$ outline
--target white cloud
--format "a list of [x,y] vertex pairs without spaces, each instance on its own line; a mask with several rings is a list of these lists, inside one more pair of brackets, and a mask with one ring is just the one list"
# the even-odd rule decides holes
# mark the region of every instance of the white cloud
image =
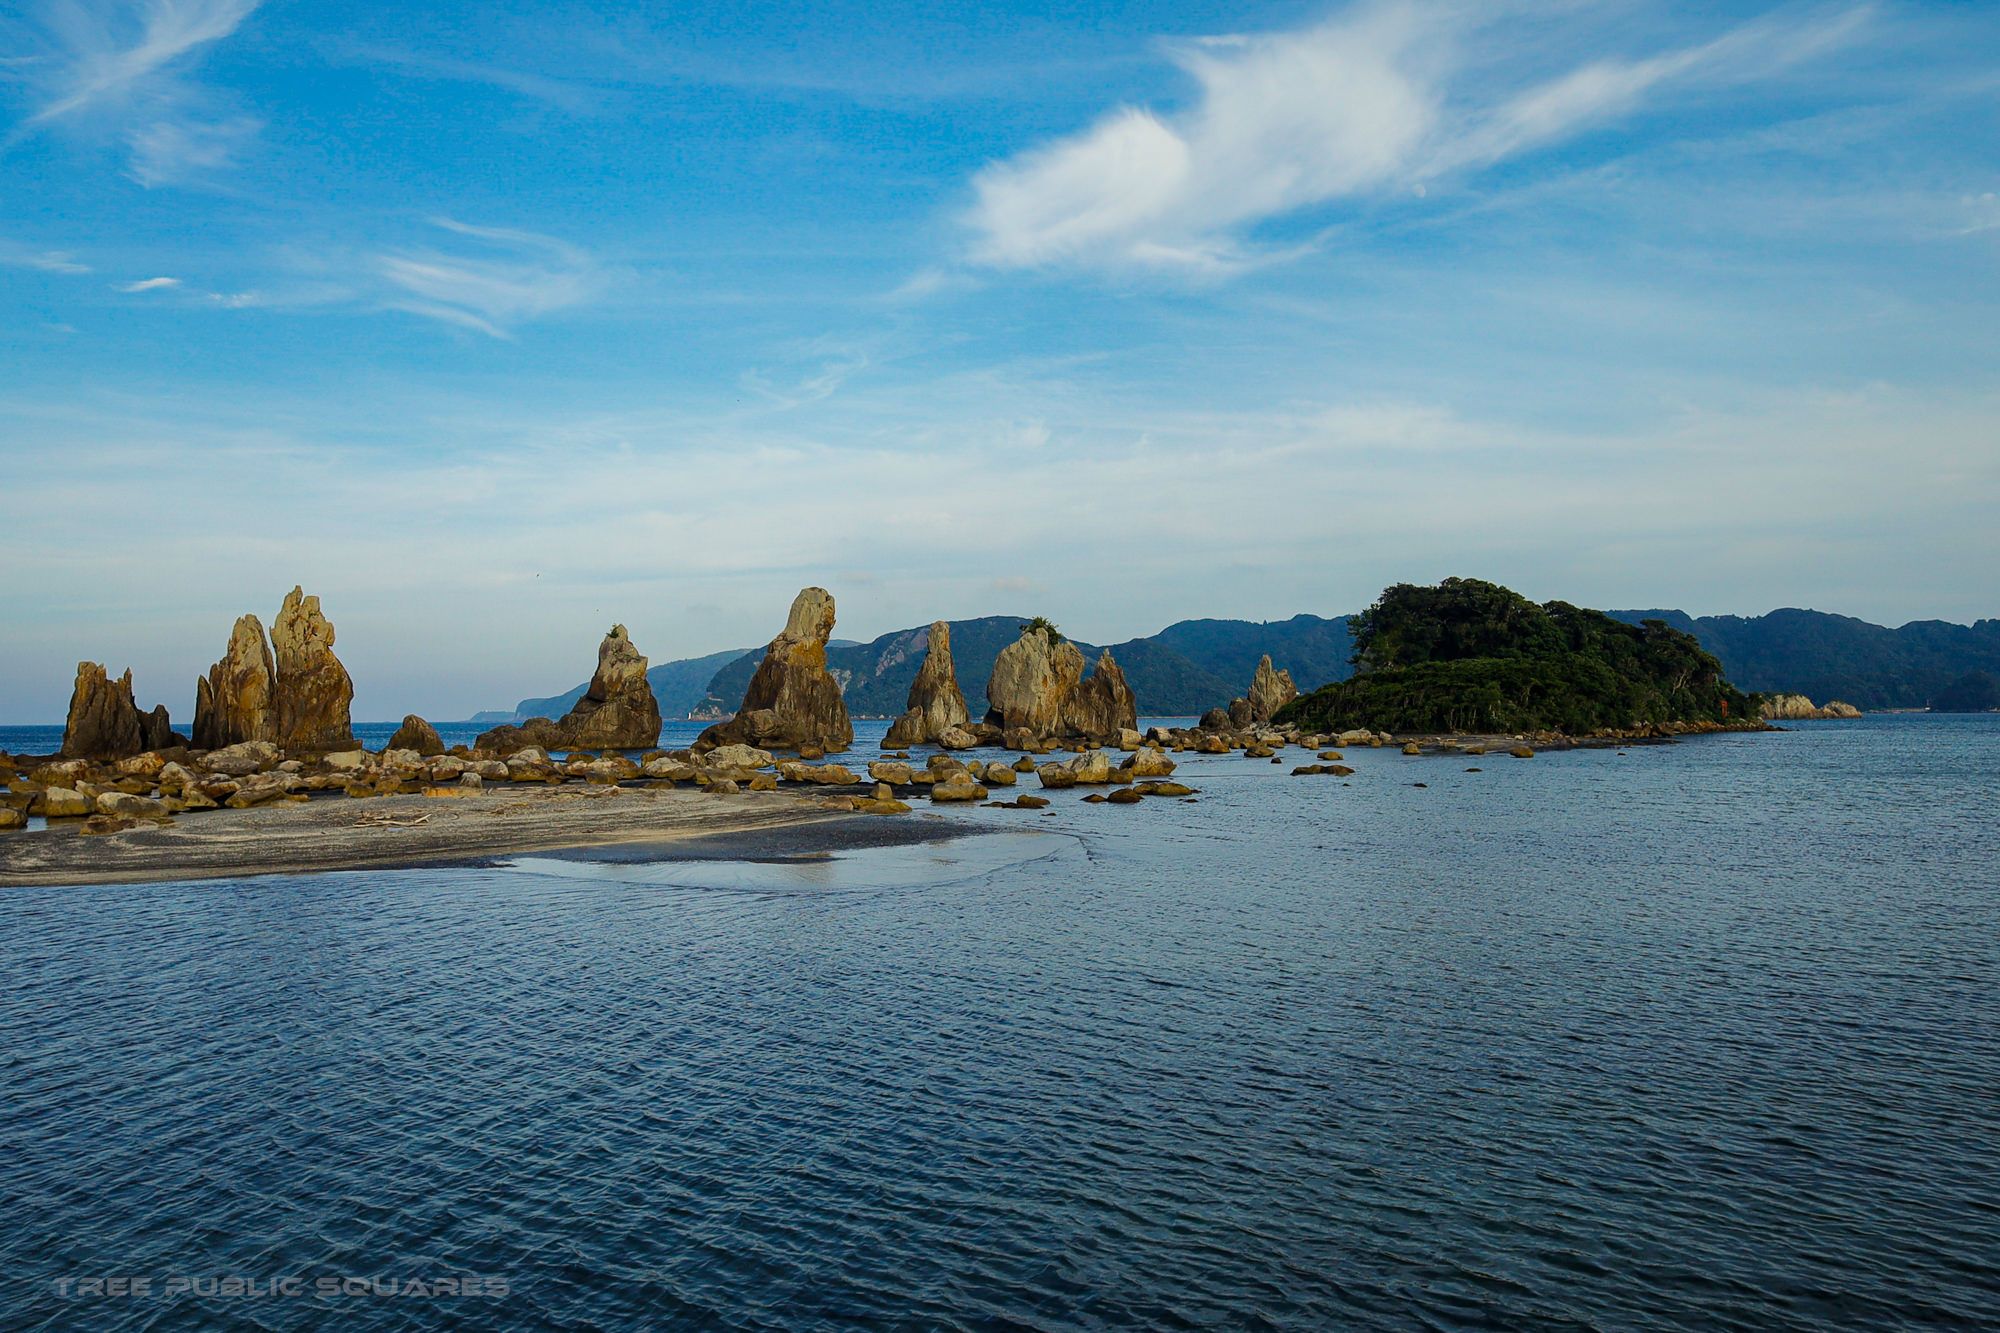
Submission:
[[181,280],[175,277],[160,276],[119,285],[116,290],[128,294],[159,290],[173,289],[181,286]]
[[212,123],[192,120],[162,120],[137,128],[127,136],[131,154],[129,173],[135,180],[149,188],[223,170],[233,165],[244,145],[262,129],[262,122],[246,115]]
[[437,248],[381,253],[373,259],[375,270],[396,292],[386,303],[389,307],[469,328],[497,338],[509,338],[513,325],[588,301],[600,288],[600,273],[587,252],[554,238],[532,232],[471,226],[448,219],[435,219],[435,225],[465,240],[467,247],[452,253]]
[[1861,10],[1789,24],[1753,23],[1713,41],[1636,60],[1600,59],[1521,87],[1469,69],[1462,51],[1498,19],[1458,7],[1426,8],[1400,1],[1357,7],[1322,25],[1297,32],[1229,37],[1171,47],[1167,53],[1198,86],[1193,103],[1176,114],[1125,106],[1080,133],[987,167],[972,181],[976,200],[966,217],[974,262],[999,268],[1073,263],[1223,272],[1281,256],[1249,235],[1260,223],[1315,205],[1402,190],[1421,195],[1430,178],[1485,166],[1560,140],[1635,109],[1648,93],[1673,80],[1746,81],[1847,39],[1861,20]]
[[72,252],[60,250],[38,250],[0,239],[0,266],[30,268],[46,272],[68,275],[77,275],[92,272],[91,267],[76,260]]
[[257,6],[260,0],[144,0],[139,5],[69,4],[53,8],[47,21],[64,58],[54,79],[54,96],[32,118],[32,122],[45,122],[140,92],[189,53],[230,35]]

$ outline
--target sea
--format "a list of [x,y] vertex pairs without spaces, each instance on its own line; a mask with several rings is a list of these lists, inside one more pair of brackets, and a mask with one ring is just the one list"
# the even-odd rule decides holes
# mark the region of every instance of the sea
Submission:
[[106,887],[0,887],[0,1327],[9,1330],[827,1329],[1993,1329],[2000,1287],[2000,716],[1889,715],[1523,759],[1348,750],[1351,777],[1290,775],[1306,757],[1182,757],[1193,799],[1093,806],[1062,790],[1048,811],[925,809],[882,825],[961,835],[896,845],[744,845],[716,859],[525,855],[490,864]]

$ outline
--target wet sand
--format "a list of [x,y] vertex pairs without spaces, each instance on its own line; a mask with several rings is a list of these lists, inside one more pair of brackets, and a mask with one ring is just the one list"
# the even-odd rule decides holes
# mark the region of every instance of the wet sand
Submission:
[[171,826],[84,837],[76,832],[81,821],[57,821],[45,832],[0,835],[0,885],[120,883],[474,862],[514,853],[614,849],[632,857],[753,854],[782,830],[771,849],[778,855],[796,854],[817,842],[832,848],[883,841],[923,840],[957,831],[946,821],[918,816],[882,817],[827,810],[815,796],[787,793],[716,795],[684,788],[523,787],[454,798],[399,796],[359,801],[338,797],[181,816]]

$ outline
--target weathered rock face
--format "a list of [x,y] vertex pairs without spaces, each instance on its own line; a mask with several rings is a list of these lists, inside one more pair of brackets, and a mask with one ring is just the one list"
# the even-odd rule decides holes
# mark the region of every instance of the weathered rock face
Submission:
[[927,655],[908,694],[907,711],[893,722],[882,743],[889,748],[899,748],[942,740],[949,732],[953,740],[970,737],[965,729],[970,720],[968,708],[955,676],[948,622],[934,621],[927,633]]
[[1137,714],[1135,697],[1110,651],[1106,649],[1101,654],[1091,675],[1077,684],[1064,708],[1064,734],[1080,736],[1102,743],[1116,742],[1123,730],[1136,729]]
[[72,758],[119,758],[136,754],[145,748],[141,717],[134,701],[130,670],[113,682],[104,667],[97,663],[79,662],[63,740],[62,755]]
[[1030,628],[998,655],[986,689],[990,707],[985,720],[1008,733],[1022,732],[1037,738],[1050,738],[1061,734],[1064,706],[1083,674],[1084,660],[1075,645],[1065,640],[1059,642],[1045,630]]
[[661,727],[661,712],[647,678],[648,659],[639,653],[623,625],[615,625],[600,645],[598,665],[586,692],[557,725],[564,746],[577,749],[648,749],[657,743]]
[[772,640],[746,691],[743,703],[733,719],[705,729],[693,747],[699,751],[730,743],[796,750],[812,746],[829,753],[844,751],[852,745],[853,732],[839,684],[826,668],[826,646],[835,622],[835,601],[826,590],[811,586],[801,591],[792,605],[785,630]]
[[1136,726],[1136,700],[1110,651],[1103,652],[1091,677],[1083,677],[1084,660],[1079,650],[1069,641],[1056,642],[1046,630],[1031,628],[999,654],[989,681],[987,723],[999,727],[1012,745],[1018,741],[1081,737],[1101,742],[1114,742],[1122,731]]
[[173,732],[169,713],[165,705],[158,705],[148,714],[142,714],[140,718],[142,748],[146,751],[167,750],[186,743],[186,739]]
[[224,657],[213,665],[205,678],[198,680],[193,741],[198,748],[216,749],[251,740],[271,741],[277,737],[277,718],[274,703],[276,669],[261,623],[255,615],[244,615],[235,622]]
[[355,749],[350,713],[353,690],[351,678],[332,650],[335,639],[334,628],[321,612],[317,596],[306,597],[297,586],[287,596],[270,634],[276,665],[275,692],[277,743],[287,751],[318,752]]
[[417,715],[406,715],[398,729],[385,747],[385,751],[403,750],[412,751],[423,757],[431,757],[443,755],[445,748],[435,727]]
[[1842,718],[1853,718],[1861,716],[1860,711],[1850,704],[1840,701],[1831,701],[1823,707],[1815,706],[1810,698],[1802,694],[1775,694],[1762,697],[1760,715],[1766,721]]
[[1257,722],[1268,722],[1281,707],[1298,697],[1298,690],[1288,671],[1274,670],[1271,657],[1266,653],[1260,660],[1248,697],[1252,715]]

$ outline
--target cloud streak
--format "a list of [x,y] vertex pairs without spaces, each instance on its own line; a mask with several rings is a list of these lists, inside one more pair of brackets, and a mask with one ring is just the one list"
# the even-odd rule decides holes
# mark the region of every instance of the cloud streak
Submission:
[[1197,96],[1177,114],[1130,106],[1109,113],[1087,130],[989,166],[973,178],[974,203],[964,217],[973,262],[996,269],[1078,265],[1224,273],[1284,256],[1253,236],[1258,225],[1319,205],[1423,190],[1428,182],[1541,149],[1630,113],[1666,84],[1747,82],[1845,41],[1866,18],[1863,10],[1748,24],[1713,41],[1632,60],[1600,59],[1524,86],[1508,86],[1467,65],[1463,51],[1489,24],[1457,8],[1426,9],[1404,2],[1359,6],[1320,26],[1295,32],[1216,38],[1170,46],[1166,53],[1196,84]]
[[498,339],[509,339],[516,325],[585,302],[600,291],[600,275],[593,259],[583,250],[551,237],[526,231],[479,227],[440,217],[434,224],[462,240],[457,251],[434,248],[380,253],[373,260],[375,271],[395,292],[386,303],[391,308],[464,327]]
[[147,0],[137,7],[137,32],[120,19],[132,6],[65,5],[53,11],[50,26],[66,57],[56,81],[57,94],[30,118],[30,124],[44,123],[139,92],[157,77],[195,50],[231,35],[258,5],[259,0]]

